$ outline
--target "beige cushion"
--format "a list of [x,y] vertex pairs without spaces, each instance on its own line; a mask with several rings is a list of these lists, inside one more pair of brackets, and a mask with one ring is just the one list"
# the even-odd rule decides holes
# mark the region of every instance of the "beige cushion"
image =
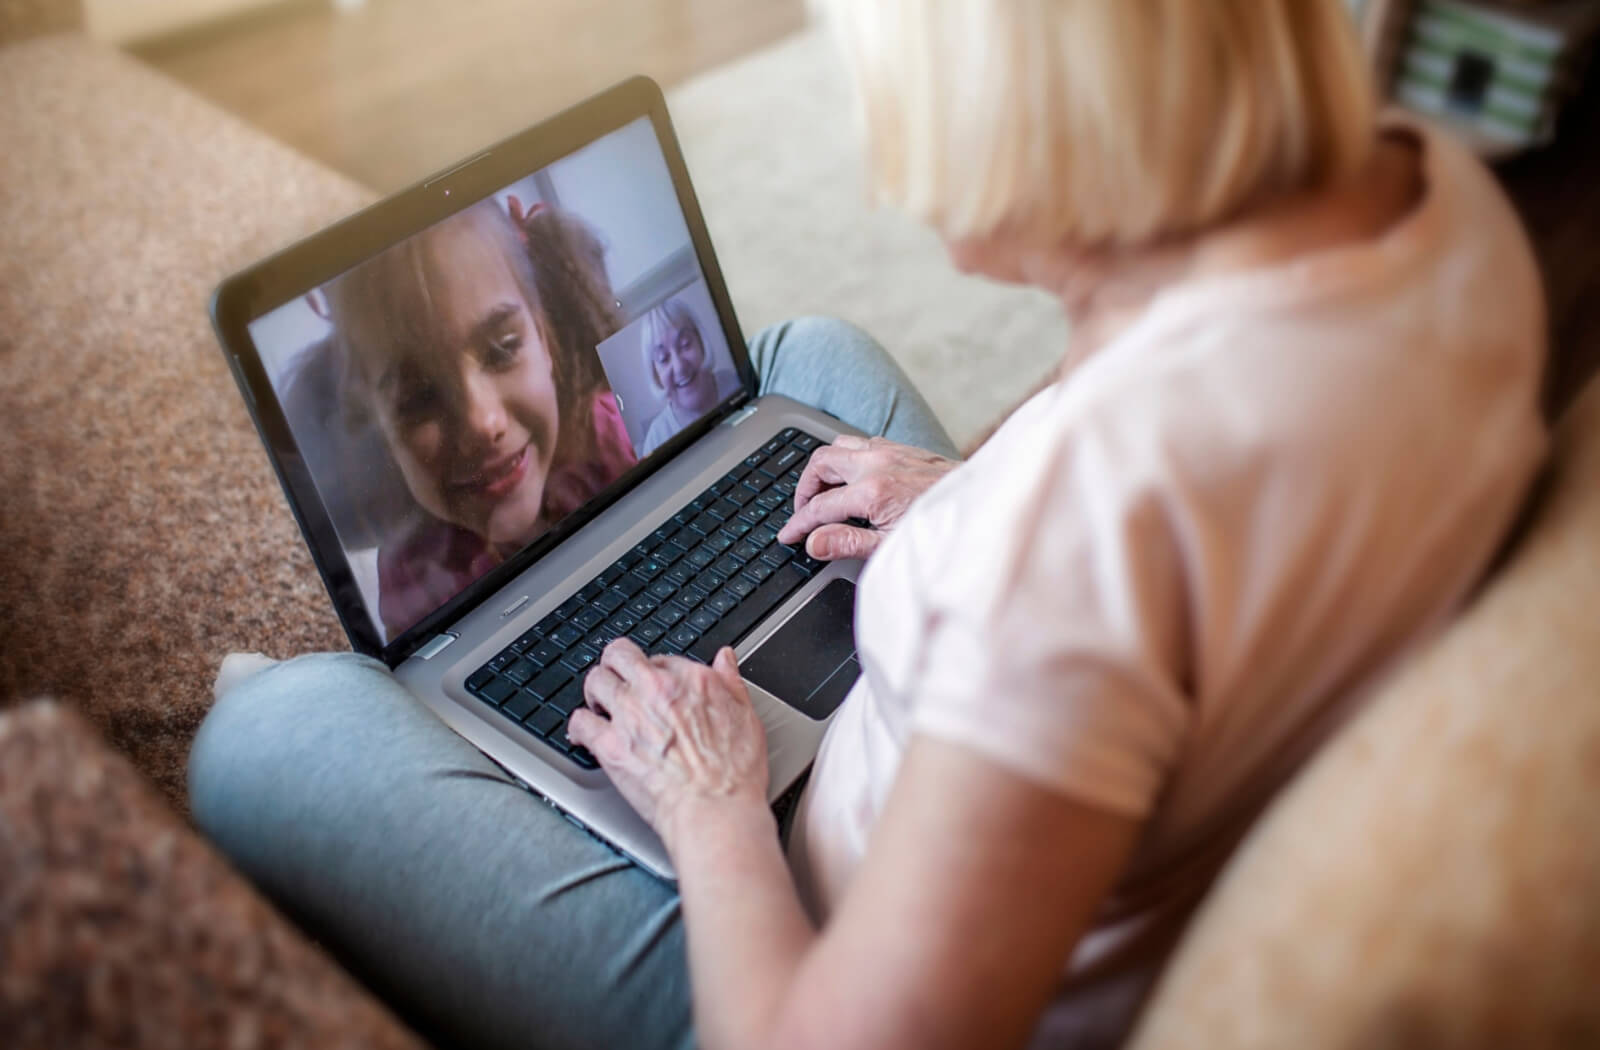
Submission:
[[1280,797],[1225,872],[1185,938],[1131,1044],[1137,1050],[1214,1047],[1325,1050],[1384,1047],[1523,1048],[1600,1045],[1600,623],[1600,381],[1595,381],[1562,423],[1551,479],[1530,533],[1462,619],[1398,675]]
[[81,28],[83,23],[82,4],[77,0],[0,0],[0,44],[36,35],[60,32]]

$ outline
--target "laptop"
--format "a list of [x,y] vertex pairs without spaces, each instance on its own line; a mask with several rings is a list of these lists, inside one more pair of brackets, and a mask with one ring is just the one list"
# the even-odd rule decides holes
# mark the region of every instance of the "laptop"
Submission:
[[775,541],[810,451],[852,429],[814,409],[778,396],[762,397],[658,86],[637,77],[472,157],[227,279],[210,308],[221,346],[353,648],[381,660],[444,722],[562,813],[662,879],[675,877],[664,847],[585,750],[566,738],[567,716],[582,703],[582,679],[609,640],[626,635],[646,649],[708,662],[722,645],[733,645],[769,741],[770,799],[780,811],[798,793],[831,716],[859,675],[851,629],[858,562],[821,563]]

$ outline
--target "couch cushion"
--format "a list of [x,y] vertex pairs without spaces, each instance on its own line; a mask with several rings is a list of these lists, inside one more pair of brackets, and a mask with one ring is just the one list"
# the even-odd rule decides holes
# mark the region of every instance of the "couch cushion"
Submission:
[[164,805],[127,763],[110,752],[81,718],[51,704],[36,703],[0,715],[0,872],[5,872],[0,902],[0,1027],[8,1047],[78,1048],[230,1047],[247,1050],[281,1047],[340,1047],[415,1050],[421,1045],[319,951],[310,946]]
[[0,0],[0,43],[7,43],[35,35],[62,32],[82,27],[83,13],[81,0]]
[[1600,781],[1600,383],[1595,380],[1563,421],[1550,477],[1531,528],[1508,563],[1454,626],[1395,676],[1278,800],[1232,862],[1181,944],[1133,1042],[1136,1050],[1213,1047],[1318,1050],[1395,1047],[1526,1048],[1600,1045],[1600,826],[1594,815]]
[[87,712],[180,807],[187,744],[210,702],[209,684],[222,653],[266,647],[279,655],[346,644],[207,323],[206,304],[211,288],[224,274],[368,202],[370,194],[254,132],[134,61],[79,36],[39,38],[0,49],[0,358],[0,488],[5,500],[0,532],[0,698],[48,693]]

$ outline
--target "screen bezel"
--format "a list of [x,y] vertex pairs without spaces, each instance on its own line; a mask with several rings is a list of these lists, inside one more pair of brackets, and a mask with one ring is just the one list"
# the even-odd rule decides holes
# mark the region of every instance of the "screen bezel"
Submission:
[[[223,351],[352,648],[396,666],[644,480],[666,462],[756,395],[756,378],[659,85],[642,75],[624,82],[353,215],[225,280],[212,296],[209,312]],[[313,290],[369,258],[640,118],[648,116],[670,173],[694,251],[741,381],[741,389],[702,419],[676,435],[586,505],[394,639],[383,642],[345,554],[345,550],[301,454],[248,328],[256,319]]]

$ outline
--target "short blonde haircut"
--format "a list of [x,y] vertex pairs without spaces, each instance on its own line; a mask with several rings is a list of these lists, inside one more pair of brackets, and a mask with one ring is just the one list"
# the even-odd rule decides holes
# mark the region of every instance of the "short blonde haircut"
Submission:
[[1343,0],[818,0],[838,30],[855,78],[867,136],[873,197],[910,212],[952,240],[1006,233],[1040,241],[1088,246],[1135,244],[1198,231],[1276,195],[1326,184],[1360,169],[1375,145],[1375,91]]
[[710,366],[709,357],[706,353],[703,335],[697,318],[688,305],[678,298],[669,298],[649,311],[644,318],[641,330],[641,351],[651,391],[659,400],[664,400],[667,393],[657,374],[654,363],[654,350],[656,346],[675,339],[679,331],[691,330],[701,342],[702,354],[707,356],[706,367]]

